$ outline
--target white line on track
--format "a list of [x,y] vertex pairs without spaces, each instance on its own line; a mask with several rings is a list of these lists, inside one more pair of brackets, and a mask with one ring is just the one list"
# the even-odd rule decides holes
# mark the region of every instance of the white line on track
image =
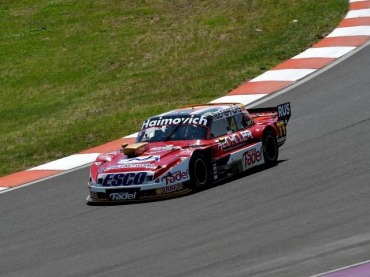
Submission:
[[333,273],[338,272],[340,271],[349,269],[354,267],[363,265],[369,263],[370,263],[370,260],[368,260],[358,263],[350,265],[340,268],[336,269],[326,272],[315,275],[310,276],[313,277],[319,277],[327,275]]

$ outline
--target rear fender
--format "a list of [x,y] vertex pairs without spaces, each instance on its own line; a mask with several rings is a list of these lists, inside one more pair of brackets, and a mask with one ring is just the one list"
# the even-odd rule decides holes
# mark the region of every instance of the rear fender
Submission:
[[291,106],[290,101],[279,105],[275,107],[261,108],[251,109],[247,110],[251,113],[252,118],[257,122],[268,125],[266,127],[259,131],[259,137],[262,138],[264,133],[267,129],[271,129],[274,133],[277,139],[279,147],[285,142],[287,133],[286,127],[291,116]]
[[255,129],[254,134],[257,139],[254,141],[262,141],[263,136],[266,131],[271,130],[276,137],[277,139],[279,135],[279,132],[276,126],[276,121],[274,125],[274,123],[268,125],[262,126],[264,125],[260,125],[259,128]]

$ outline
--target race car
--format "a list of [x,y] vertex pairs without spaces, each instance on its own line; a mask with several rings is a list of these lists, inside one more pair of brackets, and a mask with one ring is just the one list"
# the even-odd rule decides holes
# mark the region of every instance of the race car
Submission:
[[151,117],[143,122],[134,144],[124,146],[115,152],[100,155],[92,165],[88,185],[90,194],[86,199],[88,203],[105,202],[121,202],[165,198],[185,194],[193,190],[203,190],[224,179],[263,164],[271,166],[277,163],[280,146],[286,141],[287,132],[286,127],[291,115],[291,103],[285,103],[275,107],[252,109],[246,109],[244,105],[236,103],[224,103],[220,104],[206,104],[186,106],[166,113]]

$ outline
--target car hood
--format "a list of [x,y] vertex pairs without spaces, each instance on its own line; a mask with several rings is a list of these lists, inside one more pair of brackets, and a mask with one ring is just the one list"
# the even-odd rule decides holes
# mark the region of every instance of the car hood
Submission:
[[157,143],[149,146],[147,150],[139,155],[128,156],[123,153],[107,154],[99,156],[95,163],[98,167],[98,174],[103,174],[124,172],[147,171],[154,171],[164,167],[170,167],[176,164],[184,158],[190,156],[191,150],[182,148],[181,146],[167,145],[163,143]]

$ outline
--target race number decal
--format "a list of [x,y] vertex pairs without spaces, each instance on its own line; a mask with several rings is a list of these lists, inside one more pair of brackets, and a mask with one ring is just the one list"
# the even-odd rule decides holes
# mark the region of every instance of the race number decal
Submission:
[[278,135],[279,137],[287,135],[286,134],[286,126],[284,122],[282,121],[278,122],[277,123]]

